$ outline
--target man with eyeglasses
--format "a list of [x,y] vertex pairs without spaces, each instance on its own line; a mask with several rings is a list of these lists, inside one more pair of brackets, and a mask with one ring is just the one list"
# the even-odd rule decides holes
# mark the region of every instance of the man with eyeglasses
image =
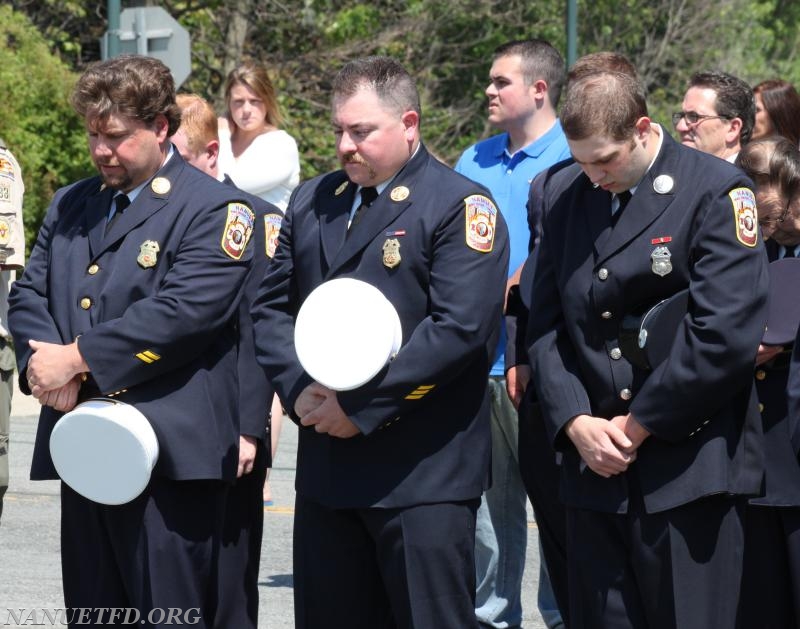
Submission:
[[684,145],[706,152],[733,163],[742,147],[750,139],[755,121],[755,103],[752,89],[740,79],[728,73],[717,71],[695,73],[689,81],[688,88],[683,100],[681,111],[673,113],[672,122]]

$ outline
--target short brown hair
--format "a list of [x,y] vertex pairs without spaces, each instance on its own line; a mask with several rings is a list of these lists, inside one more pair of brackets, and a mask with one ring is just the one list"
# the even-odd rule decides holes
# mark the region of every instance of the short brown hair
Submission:
[[164,115],[168,122],[168,135],[173,135],[180,125],[180,111],[175,101],[175,87],[173,78],[167,66],[155,58],[137,55],[122,55],[97,63],[89,67],[78,80],[71,98],[72,107],[82,118],[103,121],[116,114],[139,120],[151,125],[159,115]]
[[589,53],[579,58],[569,69],[567,76],[567,82],[575,81],[586,76],[600,72],[616,72],[629,75],[635,78],[639,77],[636,69],[632,62],[624,55],[620,53],[608,51],[599,51],[601,52]]
[[755,122],[755,103],[753,91],[747,83],[735,76],[725,72],[713,70],[705,72],[698,72],[692,75],[688,84],[688,88],[710,89],[715,92],[715,114],[728,120],[739,118],[742,122],[740,134],[740,142],[743,146],[750,140]]
[[646,100],[640,81],[626,73],[602,71],[589,74],[569,83],[566,98],[561,113],[561,123],[566,136],[571,140],[581,140],[594,136],[606,136],[616,141],[626,140],[632,137],[637,119],[648,115]]
[[212,106],[203,98],[195,94],[177,94],[176,101],[181,113],[181,124],[180,128],[185,134],[189,150],[196,156],[204,151],[209,142],[218,140],[218,119]]
[[254,92],[264,103],[266,111],[265,119],[267,123],[276,127],[280,126],[282,120],[274,87],[264,67],[247,62],[234,69],[228,74],[225,86],[225,102],[228,110],[227,114],[230,121],[230,99],[232,88],[238,84],[244,85]]
[[346,64],[335,77],[333,83],[333,100],[348,98],[364,87],[374,90],[380,101],[397,112],[414,111],[421,116],[420,98],[415,82],[402,65],[393,58],[382,56],[371,56],[354,60]]
[[565,62],[559,52],[548,42],[542,39],[532,38],[533,39],[510,41],[496,48],[493,55],[493,61],[503,57],[520,56],[523,80],[528,87],[538,80],[544,80],[548,88],[548,97],[553,108],[557,107],[565,80]]

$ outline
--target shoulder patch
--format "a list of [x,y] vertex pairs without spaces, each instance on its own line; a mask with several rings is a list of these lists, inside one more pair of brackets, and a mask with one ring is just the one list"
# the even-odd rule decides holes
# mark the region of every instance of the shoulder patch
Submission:
[[754,193],[748,188],[735,188],[728,193],[732,203],[734,215],[736,234],[737,239],[743,244],[749,247],[755,247],[758,241],[758,223],[756,203]]
[[230,257],[237,260],[240,259],[244,252],[253,230],[255,220],[255,216],[252,210],[242,203],[229,203],[227,209],[227,218],[221,241],[221,245],[224,252]]
[[471,195],[464,200],[465,206],[466,228],[466,244],[471,248],[484,254],[492,251],[495,233],[495,229],[498,211],[491,199],[482,195]]
[[268,214],[264,216],[265,228],[265,242],[266,254],[268,258],[273,258],[277,249],[279,233],[283,216],[275,214]]
[[10,160],[0,156],[0,176],[14,181],[15,179],[14,167]]
[[[0,217],[0,247],[7,247],[11,240],[12,232],[12,228],[9,222],[6,217]],[[0,191],[2,191],[1,187]]]

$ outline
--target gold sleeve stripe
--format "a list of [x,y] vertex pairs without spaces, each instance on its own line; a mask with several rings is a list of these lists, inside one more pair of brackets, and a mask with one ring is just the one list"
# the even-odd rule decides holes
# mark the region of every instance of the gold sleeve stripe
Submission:
[[146,350],[137,354],[136,353],[136,357],[145,362],[149,364],[158,360],[162,357],[155,353],[150,350]]
[[411,400],[416,399],[420,399],[432,390],[437,385],[434,384],[430,385],[421,385],[419,386],[404,398]]

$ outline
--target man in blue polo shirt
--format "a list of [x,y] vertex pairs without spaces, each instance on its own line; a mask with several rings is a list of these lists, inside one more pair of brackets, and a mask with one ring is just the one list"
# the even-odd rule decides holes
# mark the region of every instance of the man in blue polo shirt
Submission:
[[[489,123],[503,132],[467,148],[456,165],[455,170],[488,187],[508,225],[511,248],[509,284],[517,282],[516,276],[528,255],[529,233],[526,205],[531,180],[541,171],[571,155],[556,114],[556,108],[564,81],[565,65],[562,56],[549,44],[541,39],[508,42],[495,49],[487,90]],[[503,330],[489,381],[492,399],[492,488],[485,493],[477,518],[476,543],[477,588],[476,615],[482,626],[502,628],[519,627],[522,617],[520,594],[527,536],[526,495],[518,467],[518,395],[512,401],[507,392],[504,369],[505,328]],[[560,619],[554,604],[547,609],[540,608],[549,626],[558,626]],[[509,382],[509,390],[522,391],[525,387]]]

